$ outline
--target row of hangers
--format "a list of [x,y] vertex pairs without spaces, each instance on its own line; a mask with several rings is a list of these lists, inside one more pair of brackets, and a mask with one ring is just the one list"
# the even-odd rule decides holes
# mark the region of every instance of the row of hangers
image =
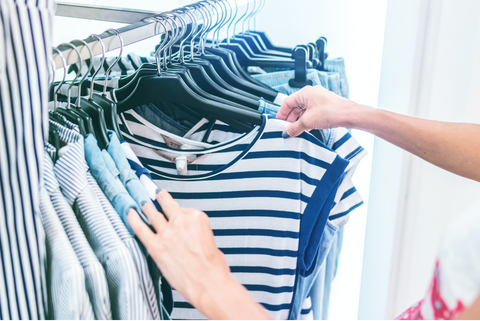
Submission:
[[[105,83],[101,94],[92,92],[95,79],[105,62],[105,45],[98,35],[93,34],[89,37],[96,39],[102,48],[102,59],[98,70],[93,70],[93,53],[88,43],[83,40],[76,40],[59,46],[69,46],[77,55],[81,67],[81,55],[75,44],[79,43],[87,48],[89,52],[88,71],[82,75],[82,68],[76,68],[75,79],[70,82],[68,89],[67,106],[63,108],[57,108],[57,98],[60,88],[66,83],[67,63],[60,50],[54,49],[62,60],[64,68],[64,76],[54,93],[54,111],[50,112],[50,118],[62,124],[67,120],[78,125],[81,134],[85,136],[90,133],[96,136],[100,149],[108,146],[107,129],[113,130],[122,138],[117,119],[117,114],[145,104],[163,102],[185,105],[210,120],[220,120],[239,130],[248,131],[254,126],[262,124],[262,116],[258,109],[261,98],[272,103],[277,96],[278,92],[251,77],[245,70],[245,66],[251,66],[295,69],[295,77],[289,83],[295,87],[302,87],[309,84],[306,78],[307,68],[312,67],[319,69],[323,66],[325,58],[324,49],[327,41],[322,37],[314,44],[302,45],[292,48],[276,47],[264,32],[250,30],[251,21],[256,27],[256,17],[265,5],[266,0],[254,1],[251,13],[248,2],[246,12],[235,22],[238,12],[238,7],[235,0],[235,10],[229,0],[205,0],[188,6],[147,18],[163,29],[161,40],[155,51],[156,63],[144,63],[134,74],[119,79],[119,88],[113,90],[117,103],[107,98],[106,91],[109,75],[113,67],[120,60],[123,50],[123,40],[121,35],[116,29],[110,29],[105,32],[114,32],[119,38],[121,45],[119,56],[105,71]],[[50,143],[57,147],[61,146],[58,134],[52,129],[49,136]],[[88,96],[81,96],[82,89],[85,89],[85,80],[88,75],[92,76]],[[78,86],[78,96],[75,103],[71,103],[71,90],[74,85]],[[220,41],[220,31],[226,27],[227,38]],[[181,15],[187,15],[191,21],[190,26]],[[242,32],[236,34],[236,28],[241,22]],[[233,23],[233,36],[229,38],[229,31]],[[196,17],[196,13],[201,14],[201,24]]]

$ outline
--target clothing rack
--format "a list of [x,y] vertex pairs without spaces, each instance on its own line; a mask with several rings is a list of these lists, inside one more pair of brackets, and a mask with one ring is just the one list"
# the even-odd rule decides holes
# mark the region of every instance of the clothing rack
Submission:
[[[125,23],[131,23],[124,27],[117,29],[119,36],[112,31],[108,31],[98,35],[103,41],[105,48],[105,52],[113,51],[122,47],[120,37],[123,41],[123,47],[152,37],[161,35],[165,33],[163,26],[153,19],[145,19],[159,14],[161,12],[109,7],[102,7],[90,5],[74,4],[60,2],[56,2],[56,15],[58,16]],[[75,53],[71,54],[73,49],[68,46],[59,45],[58,49],[66,59],[68,65],[78,63],[78,55]],[[94,37],[89,37],[83,40],[90,46],[94,56],[102,54],[102,47],[98,39]],[[80,53],[82,61],[90,58],[89,52],[83,44],[74,44]],[[64,67],[61,57],[55,52],[52,56],[57,70]],[[254,0],[236,0],[238,10],[240,10],[249,3],[256,1]],[[178,13],[186,22],[189,26],[193,21],[186,13]],[[193,12],[199,24],[203,21],[201,13],[197,11]],[[165,25],[167,31],[171,31],[171,26],[168,24]],[[210,11],[212,17],[216,17],[216,12]],[[234,4],[232,4],[233,10],[235,10]],[[231,9],[227,6],[227,11]]]

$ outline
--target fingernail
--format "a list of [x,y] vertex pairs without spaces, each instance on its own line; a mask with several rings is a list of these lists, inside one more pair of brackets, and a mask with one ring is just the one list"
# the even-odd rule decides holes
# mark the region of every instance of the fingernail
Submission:
[[148,203],[147,201],[143,201],[141,204],[141,208],[142,207]]
[[163,189],[157,188],[156,193],[157,194],[159,194],[162,190]]
[[286,139],[291,137],[289,133],[287,132],[289,131],[284,131],[282,134],[282,138]]

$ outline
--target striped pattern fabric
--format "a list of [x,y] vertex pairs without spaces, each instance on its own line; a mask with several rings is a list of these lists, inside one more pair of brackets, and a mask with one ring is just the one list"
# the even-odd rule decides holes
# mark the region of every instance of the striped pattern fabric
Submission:
[[301,310],[300,313],[300,320],[314,320],[314,318],[312,306],[312,301],[310,296],[308,296],[305,300]]
[[343,128],[336,128],[334,132],[334,142],[332,148],[339,156],[349,161],[349,165],[346,170],[346,174],[339,188],[335,201],[336,205],[332,210],[329,219],[333,222],[340,228],[344,226],[348,220],[350,213],[363,204],[363,199],[356,189],[352,180],[353,175],[361,160],[367,155],[367,151],[354,139],[347,129]]
[[44,174],[45,186],[50,196],[52,203],[78,259],[83,268],[85,277],[86,288],[91,301],[96,320],[112,320],[109,290],[104,269],[92,249],[71,207],[60,190],[60,187],[54,173],[54,166],[51,159],[46,158],[44,170]]
[[147,298],[149,304],[151,315],[154,320],[160,320],[158,303],[153,285],[152,279],[149,273],[146,258],[136,240],[131,235],[110,202],[102,191],[100,187],[91,174],[87,171],[87,180],[89,185],[100,202],[104,211],[116,232],[125,245],[128,249],[133,259],[137,271],[144,296]]
[[141,320],[152,319],[149,306],[143,293],[133,260],[128,250],[112,226],[94,193],[88,185],[86,174],[87,166],[85,162],[83,137],[74,131],[65,128],[57,127],[59,134],[63,141],[68,141],[64,136],[69,135],[76,136],[75,143],[67,144],[68,150],[57,161],[55,165],[55,173],[64,195],[71,206],[75,207],[77,217],[92,248],[105,269],[111,302],[112,315],[114,319],[137,319]]
[[85,285],[85,276],[81,265],[71,245],[51,201],[48,193],[43,186],[40,191],[40,211],[46,235],[47,258],[46,263],[48,303],[48,319],[89,320],[94,320],[94,315],[91,303]]
[[30,1],[0,0],[0,231],[0,319],[45,319],[46,292],[45,273],[43,264],[45,253],[45,237],[38,212],[39,208],[39,187],[43,163],[43,143],[47,127],[46,123],[49,62],[51,48],[50,37],[53,12],[53,1],[48,0]]
[[[322,234],[323,226],[315,226],[318,216],[326,217],[334,205],[333,198],[348,162],[327,148],[312,135],[305,133],[295,139],[285,140],[280,136],[287,123],[279,120],[265,118],[263,125],[231,141],[223,142],[212,147],[188,151],[172,150],[152,139],[146,126],[139,130],[138,124],[129,123],[129,127],[137,135],[133,136],[126,132],[122,133],[141,163],[148,169],[155,183],[169,191],[182,206],[197,208],[206,212],[210,217],[216,243],[226,256],[234,277],[249,290],[250,294],[268,310],[274,318],[285,319],[289,316],[297,270],[309,270],[314,258],[309,247]],[[192,308],[178,292],[174,291],[175,306],[171,317],[175,319],[195,319],[204,318],[199,312]],[[183,155],[198,157],[188,168],[188,176],[179,176],[174,164],[162,157],[158,152],[174,156]]]
[[[135,109],[123,113],[119,118],[120,127],[130,139],[155,146],[165,146],[163,136],[167,136],[180,143],[187,144],[193,148],[203,149],[215,146],[212,142],[223,142],[239,138],[244,134],[218,121],[213,127],[208,137],[208,143],[202,142],[210,123],[201,121],[194,131],[188,133],[183,137],[179,137],[157,127],[139,114]],[[349,161],[345,177],[338,190],[335,200],[336,205],[330,214],[329,219],[335,222],[341,229],[348,220],[348,214],[363,204],[363,200],[361,196],[355,188],[351,179],[359,163],[367,153],[366,151],[345,128],[336,128],[333,132],[333,141],[331,149],[341,157]],[[142,133],[137,135],[134,133]]]

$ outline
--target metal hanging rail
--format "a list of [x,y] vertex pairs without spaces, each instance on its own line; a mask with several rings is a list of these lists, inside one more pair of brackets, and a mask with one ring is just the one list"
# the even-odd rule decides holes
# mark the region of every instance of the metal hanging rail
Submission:
[[[120,22],[133,21],[138,21],[147,17],[158,15],[160,12],[117,8],[109,7],[102,7],[87,5],[60,3],[56,3],[57,10],[56,15],[78,18],[84,18],[92,20],[99,20]],[[145,21],[136,22],[121,28],[116,29],[122,38],[124,47],[131,44],[165,33],[164,27],[152,19]],[[120,38],[114,32],[110,31],[98,35],[104,43],[106,52],[112,51],[121,48]],[[74,64],[78,62],[78,57],[76,53],[71,54],[73,50],[71,47],[59,45],[58,49],[66,59],[68,65]],[[94,56],[102,54],[102,48],[100,42],[94,37],[90,37],[83,40],[90,46]],[[74,44],[77,48],[81,55],[82,60],[86,60],[90,58],[88,50],[83,44]],[[63,68],[62,58],[54,52],[53,57],[57,69]],[[236,0],[237,4],[239,10],[248,3],[255,0]],[[191,17],[184,13],[179,13],[188,25],[192,23]],[[202,17],[200,12],[196,11],[194,13],[198,23],[202,23]],[[165,25],[168,32],[171,28],[170,24]],[[212,16],[215,16],[215,12],[211,12]]]
[[110,7],[104,7],[91,5],[77,4],[72,3],[56,2],[55,5],[55,15],[65,17],[86,19],[130,24],[135,23],[146,17],[161,13],[153,11]]

